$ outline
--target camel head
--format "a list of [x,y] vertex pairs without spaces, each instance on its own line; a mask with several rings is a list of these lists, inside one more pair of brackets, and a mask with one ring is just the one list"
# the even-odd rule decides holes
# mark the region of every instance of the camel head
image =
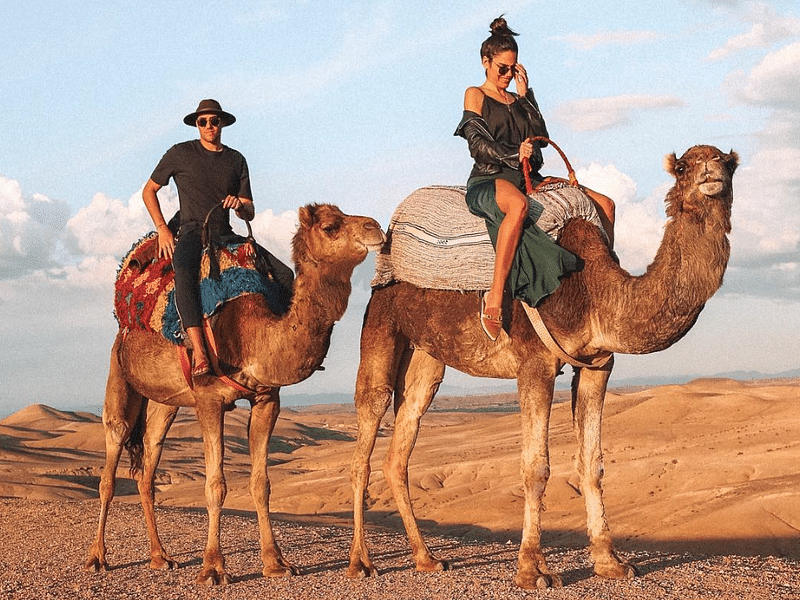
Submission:
[[299,226],[292,242],[292,256],[298,273],[302,272],[304,266],[309,264],[347,269],[352,269],[363,261],[370,250],[379,250],[386,238],[378,223],[373,218],[347,215],[337,207],[329,204],[310,204],[299,209]]
[[706,222],[716,213],[722,220],[726,231],[730,232],[730,212],[732,204],[732,177],[739,163],[738,153],[732,151],[726,154],[715,147],[706,145],[698,145],[688,149],[679,160],[674,153],[665,157],[665,168],[677,181],[666,197],[667,215],[674,218],[682,214],[691,215],[695,220]]

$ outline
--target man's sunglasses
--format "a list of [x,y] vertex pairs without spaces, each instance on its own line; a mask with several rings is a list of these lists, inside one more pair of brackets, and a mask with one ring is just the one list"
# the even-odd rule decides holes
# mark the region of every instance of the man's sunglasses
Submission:
[[196,122],[200,128],[204,128],[208,125],[212,127],[219,127],[221,120],[220,118],[215,116],[216,117],[211,117],[207,119],[204,117],[198,118]]
[[505,76],[510,70],[513,76],[516,74],[516,65],[508,66],[510,65],[499,65],[498,70],[498,72],[500,76]]

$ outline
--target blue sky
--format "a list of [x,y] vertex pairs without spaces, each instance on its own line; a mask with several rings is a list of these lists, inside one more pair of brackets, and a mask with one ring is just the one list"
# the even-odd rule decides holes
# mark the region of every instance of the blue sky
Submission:
[[[492,19],[503,12],[520,37],[520,62],[526,66],[553,139],[566,151],[582,182],[615,198],[618,207],[617,250],[626,269],[640,274],[655,254],[664,222],[663,198],[672,181],[662,168],[663,155],[703,142],[739,152],[742,164],[736,174],[731,261],[724,286],[708,304],[694,329],[672,349],[652,356],[618,357],[614,378],[651,375],[709,374],[738,369],[773,373],[798,367],[796,342],[800,335],[800,93],[800,11],[795,1],[680,0],[669,5],[650,1],[368,2],[47,2],[6,0],[0,8],[2,151],[0,155],[0,372],[5,382],[0,397],[7,411],[36,401],[64,407],[101,403],[110,347],[116,328],[111,306],[113,276],[121,255],[151,227],[141,202],[141,188],[165,149],[196,134],[181,121],[204,97],[216,98],[239,119],[222,137],[248,157],[258,215],[253,226],[260,241],[286,259],[298,207],[309,202],[334,202],[347,212],[373,216],[386,226],[395,206],[414,189],[429,184],[463,184],[471,165],[464,140],[451,136],[461,114],[464,89],[484,81],[478,52]],[[349,310],[336,329],[325,370],[284,393],[352,392],[357,362],[358,331],[369,292],[371,258],[357,273]],[[446,382],[470,388],[491,383],[448,373]],[[546,172],[561,174],[564,168],[555,155],[547,155]],[[164,205],[175,206],[175,193],[164,190]]]

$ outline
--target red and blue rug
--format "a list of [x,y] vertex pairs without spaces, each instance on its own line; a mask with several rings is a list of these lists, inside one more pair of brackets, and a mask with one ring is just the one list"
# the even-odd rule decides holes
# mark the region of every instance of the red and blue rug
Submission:
[[[159,333],[174,344],[182,344],[182,333],[174,298],[174,272],[170,258],[158,258],[158,246],[157,235],[154,231],[135,244],[121,263],[115,284],[114,313],[121,328]],[[200,292],[202,313],[206,316],[211,316],[227,301],[248,294],[263,294],[272,306],[280,306],[282,295],[280,285],[255,268],[255,260],[249,244],[245,242],[218,249],[219,277],[209,277],[210,261],[206,253],[202,258],[200,276]]]

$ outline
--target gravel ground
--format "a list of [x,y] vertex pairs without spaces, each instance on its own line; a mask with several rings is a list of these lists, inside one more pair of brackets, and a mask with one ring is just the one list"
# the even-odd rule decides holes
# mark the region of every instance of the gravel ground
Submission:
[[373,557],[382,574],[376,578],[349,581],[345,576],[351,531],[348,527],[275,520],[276,536],[286,557],[300,567],[303,575],[288,579],[264,579],[261,575],[256,517],[246,512],[223,515],[223,546],[233,584],[209,589],[195,584],[206,534],[207,519],[203,509],[158,508],[161,537],[170,553],[182,564],[176,571],[150,571],[147,537],[139,505],[117,502],[112,506],[107,533],[111,571],[98,574],[84,572],[82,565],[96,525],[98,501],[74,502],[46,502],[0,499],[0,599],[26,600],[102,598],[115,599],[296,599],[396,599],[408,600],[522,598],[579,599],[781,599],[800,598],[800,562],[772,557],[712,556],[649,552],[623,553],[637,568],[641,576],[630,582],[605,581],[593,576],[584,550],[548,548],[550,567],[563,575],[564,589],[527,591],[513,587],[517,544],[460,540],[446,537],[428,537],[430,546],[437,555],[452,562],[452,571],[426,575],[414,572],[404,533],[371,529],[369,538]]

